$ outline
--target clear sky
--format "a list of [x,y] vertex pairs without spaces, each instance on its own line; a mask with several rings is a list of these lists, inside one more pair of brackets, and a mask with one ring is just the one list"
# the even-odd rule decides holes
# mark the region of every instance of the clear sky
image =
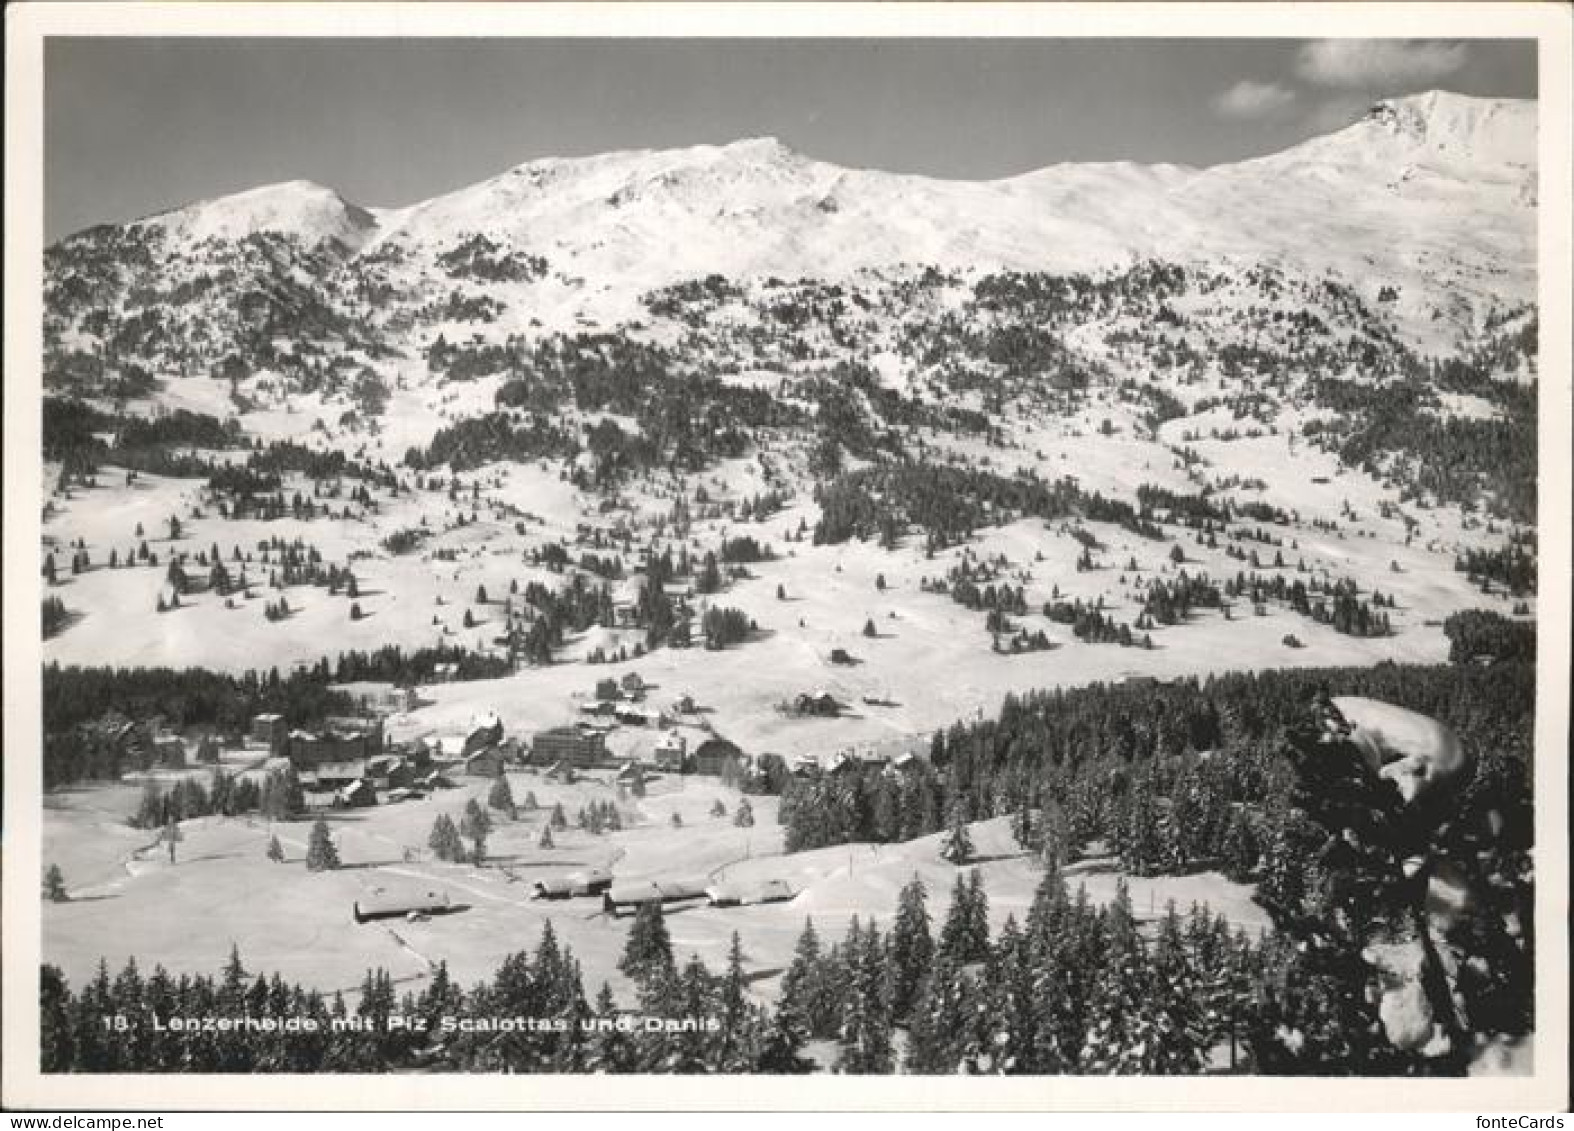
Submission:
[[304,178],[331,186],[355,203],[396,207],[468,184],[535,157],[722,142],[770,134],[809,156],[844,164],[945,177],[986,178],[1011,175],[1061,161],[1127,160],[1205,165],[1266,153],[1353,120],[1374,98],[1440,87],[1471,95],[1535,97],[1534,41],[1055,40],[584,40],[120,39],[51,38],[45,52],[45,190],[47,239],[270,182]]

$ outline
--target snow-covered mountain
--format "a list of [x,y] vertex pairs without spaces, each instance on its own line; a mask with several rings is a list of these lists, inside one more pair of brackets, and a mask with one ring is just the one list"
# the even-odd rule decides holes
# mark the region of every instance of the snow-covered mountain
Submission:
[[1264,267],[1312,282],[1329,275],[1382,313],[1398,339],[1426,354],[1451,353],[1535,300],[1536,104],[1435,92],[1376,104],[1358,123],[1270,156],[1205,169],[1125,163],[1063,164],[1005,179],[969,183],[846,168],[808,158],[767,137],[723,145],[533,161],[471,186],[401,209],[361,207],[311,182],[291,182],[197,203],[127,225],[95,228],[55,244],[47,253],[46,340],[53,353],[134,355],[150,336],[165,343],[152,364],[181,372],[234,351],[236,342],[330,335],[345,343],[412,355],[431,341],[409,330],[457,321],[484,340],[528,330],[624,324],[644,317],[643,297],[656,289],[708,276],[846,281],[874,271],[887,279],[931,267],[967,275],[1001,271],[1097,273],[1151,260],[1219,272]]
[[1124,163],[1063,164],[1000,181],[960,182],[845,168],[806,158],[770,138],[665,151],[635,151],[528,162],[497,177],[403,209],[361,209],[322,187],[296,181],[197,204],[148,220],[190,241],[266,230],[359,246],[441,247],[478,232],[577,266],[581,274],[622,277],[650,285],[705,273],[833,276],[900,262],[1048,270],[1086,269],[1133,257],[1185,260],[1237,255],[1271,258],[1306,268],[1360,269],[1400,278],[1428,262],[1452,274],[1502,266],[1518,282],[1532,261],[1536,115],[1534,103],[1431,93],[1376,104],[1360,122],[1273,156],[1205,169]]

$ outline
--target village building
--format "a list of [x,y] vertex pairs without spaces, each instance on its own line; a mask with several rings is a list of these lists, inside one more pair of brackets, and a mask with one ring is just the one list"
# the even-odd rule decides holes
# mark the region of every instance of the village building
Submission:
[[375,788],[369,780],[361,778],[340,788],[336,793],[336,803],[338,807],[349,808],[369,807],[377,805],[377,794]]
[[866,748],[855,752],[855,758],[862,768],[883,770],[889,767],[892,760],[890,754]]
[[464,740],[461,756],[467,756],[472,753],[494,746],[503,740],[504,729],[501,721],[495,712],[485,712],[472,719]]
[[453,788],[453,783],[442,770],[433,768],[415,778],[415,787],[425,792],[429,792],[439,789]]
[[414,687],[397,687],[388,690],[384,693],[381,704],[383,709],[397,713],[407,713],[416,709],[419,705],[419,697]]
[[324,720],[324,729],[346,736],[362,735],[370,745],[367,752],[368,756],[382,752],[384,737],[384,726],[382,717],[372,714],[347,716],[330,716]]
[[575,768],[590,768],[606,760],[607,755],[604,735],[594,731],[585,731],[574,727],[560,726],[536,733],[530,750],[533,763],[550,765],[563,761]]
[[367,774],[375,787],[381,790],[387,790],[410,786],[415,778],[415,771],[409,760],[401,756],[392,754],[383,754],[367,760],[366,766]]
[[659,739],[652,750],[657,768],[669,772],[680,773],[684,770],[687,756],[688,744],[686,736],[675,732],[668,732]]
[[314,731],[294,730],[288,735],[287,754],[298,770],[310,770],[325,762],[340,762],[371,757],[382,752],[382,728],[380,720],[338,718],[328,720],[322,729]]
[[300,778],[303,786],[321,789],[338,789],[368,776],[367,759],[353,759],[336,762],[325,762],[319,764],[311,770],[302,772]]
[[276,713],[263,713],[253,717],[249,733],[250,742],[267,747],[271,752],[283,753],[288,735],[288,730],[284,717]]
[[495,778],[503,772],[505,764],[503,752],[496,746],[469,755],[464,762],[465,773],[472,776]]
[[618,681],[611,677],[605,677],[597,681],[594,692],[596,700],[615,701],[621,698],[622,694]]
[[291,768],[291,764],[288,758],[282,755],[274,755],[265,759],[257,769],[264,775],[272,773],[283,773]]
[[403,743],[390,747],[390,751],[397,754],[410,764],[414,770],[421,770],[430,765],[432,758],[432,751],[428,743],[423,740],[407,743]]

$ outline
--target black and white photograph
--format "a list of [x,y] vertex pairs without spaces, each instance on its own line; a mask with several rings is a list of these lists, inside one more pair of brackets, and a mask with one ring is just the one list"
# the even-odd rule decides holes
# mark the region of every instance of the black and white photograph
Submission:
[[947,1094],[974,1106],[1138,1105],[1191,1077],[1273,1108],[1396,1102],[1561,1106],[1567,1102],[1568,410],[1568,11],[1538,4],[1422,5],[1364,28],[1361,5],[1262,6],[1246,35],[1185,6],[1097,35],[1070,5],[999,12],[715,5],[712,14],[564,7],[519,30],[389,5],[164,8],[30,5],[31,106],[8,88],[8,232],[6,361],[6,1037],[7,1107],[162,1089],[164,1107],[209,1076],[245,1076],[253,1103],[289,1103],[286,1079],[386,1075],[390,1090],[339,1104],[422,1103],[411,1082],[487,1081],[489,1105],[627,1106],[597,1075],[661,1079],[715,1076],[711,1106],[798,1107]]

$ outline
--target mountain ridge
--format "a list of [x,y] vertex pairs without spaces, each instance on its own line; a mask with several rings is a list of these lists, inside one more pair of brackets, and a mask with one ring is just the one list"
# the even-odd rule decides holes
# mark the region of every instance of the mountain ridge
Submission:
[[502,345],[513,335],[637,325],[647,320],[651,296],[694,280],[818,280],[834,285],[915,277],[931,269],[973,280],[992,274],[1099,275],[1151,261],[1242,277],[1262,267],[1295,275],[1300,288],[1333,279],[1373,310],[1408,347],[1430,357],[1457,353],[1534,304],[1535,295],[1534,103],[1434,93],[1380,102],[1351,125],[1268,156],[1207,168],[1127,162],[1064,163],[993,181],[960,181],[848,168],[804,156],[771,137],[667,150],[633,150],[525,162],[495,176],[402,208],[364,208],[328,186],[296,179],[195,203],[125,225],[101,225],[46,250],[46,353],[54,360],[114,347],[176,372],[214,356],[268,357],[278,343],[303,334],[392,355],[421,356],[439,333]]

